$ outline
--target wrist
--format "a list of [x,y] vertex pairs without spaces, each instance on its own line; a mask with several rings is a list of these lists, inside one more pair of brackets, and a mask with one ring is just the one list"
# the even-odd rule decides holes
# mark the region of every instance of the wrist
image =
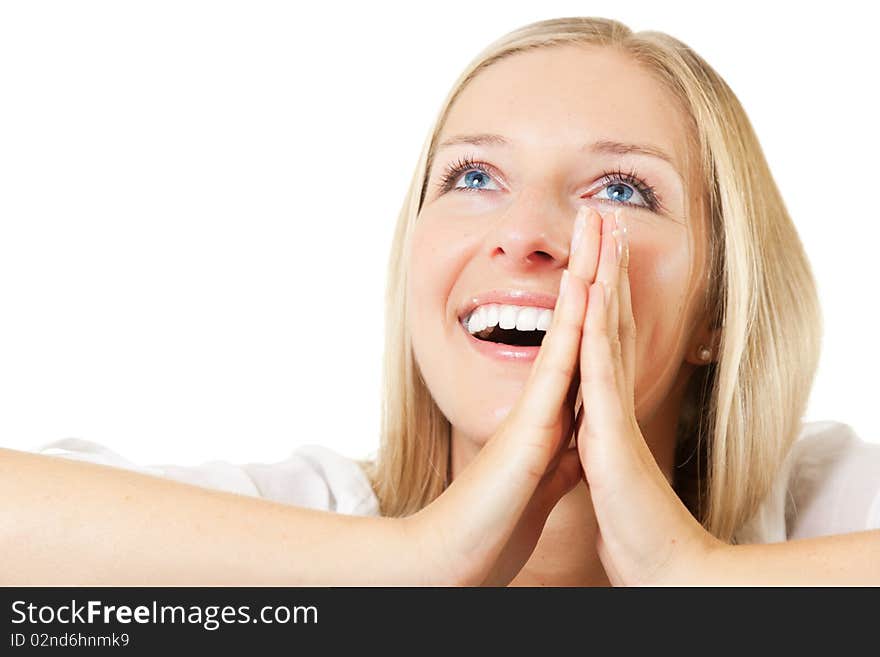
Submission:
[[651,567],[649,576],[636,578],[632,583],[641,586],[680,587],[709,586],[716,585],[724,572],[732,546],[718,539],[700,526],[696,526],[686,537],[681,536],[672,541],[673,547],[664,555],[660,567],[656,563]]
[[468,586],[468,578],[461,567],[463,560],[454,558],[455,551],[452,540],[443,529],[443,524],[435,517],[436,513],[427,512],[430,506],[417,513],[399,520],[398,529],[405,556],[407,574],[406,579],[415,586]]
[[706,532],[699,544],[692,560],[693,566],[682,584],[686,586],[714,586],[723,585],[724,575],[730,567],[732,554],[735,547],[721,540]]
[[737,546],[724,542],[710,535],[711,540],[705,549],[698,585],[709,586],[721,586],[729,584],[729,574],[735,571],[734,562],[737,552]]

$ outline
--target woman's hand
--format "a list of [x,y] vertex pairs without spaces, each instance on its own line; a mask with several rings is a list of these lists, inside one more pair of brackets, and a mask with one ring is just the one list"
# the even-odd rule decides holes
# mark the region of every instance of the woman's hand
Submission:
[[618,221],[609,216],[604,219],[600,261],[595,283],[591,285],[580,352],[581,391],[583,403],[576,422],[577,447],[599,526],[598,553],[612,585],[653,585],[694,583],[698,573],[704,573],[711,553],[724,544],[706,531],[685,507],[658,466],[640,430],[634,411],[635,327],[632,311],[628,270],[628,248],[624,226],[611,230]]
[[470,464],[435,501],[408,519],[408,529],[424,558],[428,584],[505,585],[513,579],[533,552],[548,516],[558,501],[581,480],[582,474],[577,450],[570,446],[574,430],[574,409],[580,377],[578,358],[587,303],[585,281],[592,281],[596,273],[600,240],[600,216],[582,207],[577,215],[568,268],[562,277],[569,280],[558,296],[552,320],[518,402]]

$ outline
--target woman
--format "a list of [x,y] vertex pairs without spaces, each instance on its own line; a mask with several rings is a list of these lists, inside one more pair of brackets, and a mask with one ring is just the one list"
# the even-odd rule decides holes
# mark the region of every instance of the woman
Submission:
[[[744,111],[725,83],[689,48],[662,33],[634,33],[615,21],[577,18],[537,22],[508,34],[482,52],[455,83],[426,142],[398,223],[390,262],[382,443],[376,462],[354,463],[318,446],[300,447],[285,463],[141,468],[100,445],[81,440],[53,443],[68,460],[5,450],[2,456],[5,525],[6,583],[516,584],[520,585],[880,583],[880,447],[863,443],[842,423],[800,424],[819,356],[820,312],[810,268]],[[831,505],[836,481],[849,482],[844,513]],[[71,461],[86,460],[162,476],[155,477]]]

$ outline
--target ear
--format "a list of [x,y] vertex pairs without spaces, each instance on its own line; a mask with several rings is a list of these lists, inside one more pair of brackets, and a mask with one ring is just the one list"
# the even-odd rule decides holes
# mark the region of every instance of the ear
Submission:
[[716,361],[718,357],[718,349],[720,344],[721,328],[712,329],[705,323],[695,331],[692,337],[685,356],[685,361],[696,366],[702,366]]

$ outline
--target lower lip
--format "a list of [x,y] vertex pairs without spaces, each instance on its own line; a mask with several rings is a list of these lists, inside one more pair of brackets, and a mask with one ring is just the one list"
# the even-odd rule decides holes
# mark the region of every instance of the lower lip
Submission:
[[486,356],[500,360],[510,362],[516,362],[529,363],[536,359],[541,346],[518,346],[479,340],[469,333],[464,325],[459,320],[459,325],[464,333],[466,338],[473,347],[480,353]]

